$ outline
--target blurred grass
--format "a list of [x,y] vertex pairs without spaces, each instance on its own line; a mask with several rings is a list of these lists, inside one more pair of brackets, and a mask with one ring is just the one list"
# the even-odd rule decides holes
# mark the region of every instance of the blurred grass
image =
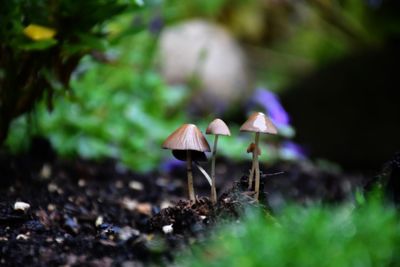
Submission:
[[234,223],[216,232],[209,241],[197,246],[186,252],[179,258],[177,266],[227,266],[231,267],[240,266],[316,266],[321,267],[368,266],[398,266],[400,262],[398,251],[400,247],[400,218],[398,212],[392,207],[386,205],[377,199],[372,199],[359,206],[351,204],[344,204],[335,207],[313,206],[307,208],[295,205],[285,208],[275,219],[260,211],[254,210],[248,212],[243,223]]

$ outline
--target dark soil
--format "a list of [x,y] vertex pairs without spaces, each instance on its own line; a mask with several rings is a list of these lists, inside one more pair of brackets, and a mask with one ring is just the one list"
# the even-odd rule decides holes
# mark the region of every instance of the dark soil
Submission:
[[[286,201],[295,201],[306,204],[315,201],[338,202],[351,198],[355,187],[363,180],[358,176],[346,176],[334,172],[322,170],[307,162],[296,164],[291,163],[279,164],[267,170],[262,183],[268,193],[262,193],[260,204],[255,203],[247,189],[247,176],[243,177],[234,183],[234,178],[246,173],[250,163],[237,164],[221,159],[217,173],[220,178],[217,185],[221,194],[216,205],[212,204],[208,198],[209,188],[196,172],[196,192],[199,196],[196,203],[187,201],[185,195],[184,170],[177,169],[168,174],[153,173],[145,175],[139,175],[127,170],[114,161],[95,162],[83,160],[64,160],[58,159],[47,143],[40,141],[29,153],[18,156],[11,156],[3,152],[0,157],[0,266],[7,266],[144,266],[149,263],[158,264],[167,264],[172,262],[175,252],[204,239],[211,228],[222,220],[239,219],[242,211],[248,206],[261,205],[273,212],[285,205]],[[29,204],[30,208],[25,211],[14,210],[14,204],[19,200]]]

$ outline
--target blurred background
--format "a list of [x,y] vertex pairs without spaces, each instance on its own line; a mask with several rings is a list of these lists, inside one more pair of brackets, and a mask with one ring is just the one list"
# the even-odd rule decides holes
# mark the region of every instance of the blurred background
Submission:
[[262,136],[262,162],[267,165],[284,161],[310,160],[330,169],[367,172],[376,171],[400,148],[399,64],[400,60],[400,2],[393,0],[248,0],[180,1],[176,0],[99,1],[91,0],[81,4],[58,0],[49,5],[42,1],[30,1],[16,5],[16,0],[5,3],[1,10],[0,73],[0,138],[6,150],[15,153],[28,150],[33,137],[41,136],[49,140],[58,155],[69,158],[99,159],[112,158],[136,172],[167,171],[180,164],[172,160],[171,152],[160,149],[161,144],[168,135],[183,123],[195,123],[203,131],[216,116],[224,119],[231,129],[232,137],[220,138],[219,154],[231,162],[249,162],[251,157],[245,150],[254,136],[239,133],[239,127],[253,110],[264,112],[270,116],[279,129],[279,136]]

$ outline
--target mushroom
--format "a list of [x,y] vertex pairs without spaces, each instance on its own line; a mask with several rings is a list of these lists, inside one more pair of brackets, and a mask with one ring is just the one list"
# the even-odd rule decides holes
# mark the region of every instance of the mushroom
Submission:
[[215,182],[215,166],[217,147],[218,139],[219,135],[227,136],[231,135],[230,131],[228,127],[223,120],[222,120],[218,118],[212,121],[208,126],[206,130],[206,134],[211,134],[215,135],[213,148],[212,153],[211,177],[212,184],[211,187],[211,201],[215,204],[217,201],[217,196]]
[[[259,137],[260,133],[277,134],[277,130],[270,119],[264,114],[260,112],[254,112],[248,119],[245,123],[241,126],[240,131],[255,132],[255,149],[258,150],[259,148]],[[255,171],[255,199],[258,200],[259,194],[260,178],[260,174],[258,158],[258,153],[253,153],[253,158],[252,167]]]
[[[254,161],[255,153],[255,149],[256,147],[254,143],[252,143],[248,146],[247,151],[247,153],[252,153],[252,161]],[[254,173],[254,164],[252,164],[252,167],[249,176],[249,182],[248,189],[251,190],[252,186],[253,179]],[[257,150],[257,155],[260,156],[261,154],[261,152],[259,148]]]
[[193,160],[202,160],[206,159],[204,152],[210,150],[209,144],[201,132],[196,125],[192,124],[184,124],[176,130],[166,139],[162,145],[163,148],[172,150],[174,156],[178,159],[186,161],[187,163],[188,190],[188,192],[190,201],[195,201],[195,196],[193,184],[192,163]]

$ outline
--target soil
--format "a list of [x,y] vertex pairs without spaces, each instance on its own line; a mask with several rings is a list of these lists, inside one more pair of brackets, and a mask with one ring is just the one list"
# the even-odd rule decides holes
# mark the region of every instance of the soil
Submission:
[[[250,206],[260,205],[267,211],[273,213],[280,209],[289,201],[294,201],[306,204],[316,201],[339,202],[351,198],[355,188],[361,185],[363,178],[358,175],[347,175],[318,168],[308,162],[296,163],[283,163],[267,168],[262,177],[262,192],[266,188],[267,193],[262,193],[260,202],[256,203],[252,197],[252,191],[247,191],[247,177],[241,174],[248,172],[250,162],[236,163],[223,159],[219,159],[217,173],[219,179],[217,185],[220,194],[217,205],[213,205],[207,196],[210,190],[206,180],[198,178],[201,174],[195,173],[196,180],[195,187],[198,198],[195,204],[185,199],[185,169],[177,168],[168,173],[150,173],[146,175],[140,175],[126,169],[118,163],[111,160],[96,162],[79,159],[71,160],[59,159],[46,141],[37,139],[30,151],[22,155],[12,156],[4,152],[0,152],[0,266],[145,266],[151,263],[155,265],[172,263],[175,253],[194,243],[205,239],[212,228],[222,221],[229,220],[238,220],[243,210]],[[27,203],[31,206],[25,211],[15,210],[14,204],[19,201]]]

